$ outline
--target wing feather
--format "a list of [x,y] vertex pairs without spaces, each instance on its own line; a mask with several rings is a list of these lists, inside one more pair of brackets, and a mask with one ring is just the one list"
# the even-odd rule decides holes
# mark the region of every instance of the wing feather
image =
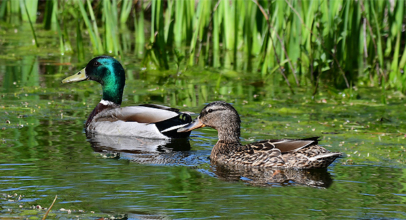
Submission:
[[142,106],[132,106],[130,107],[116,108],[99,113],[95,118],[96,121],[111,121],[109,122],[117,121],[132,122],[145,123],[149,124],[151,123],[155,123],[167,120],[178,116],[179,113],[172,111],[165,110],[161,109]]
[[273,148],[277,148],[283,153],[294,152],[304,148],[318,144],[318,138],[320,137],[311,137],[313,138],[299,139],[279,139],[266,140],[248,144],[251,147],[255,150],[268,150]]
[[143,105],[138,105],[141,106],[146,107],[159,109],[163,110],[176,112],[178,113],[181,111],[178,109],[162,105],[154,104],[141,104]]

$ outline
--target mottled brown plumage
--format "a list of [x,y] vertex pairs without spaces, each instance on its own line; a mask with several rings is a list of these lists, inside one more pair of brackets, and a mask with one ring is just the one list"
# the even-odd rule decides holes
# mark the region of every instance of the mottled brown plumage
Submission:
[[217,130],[219,139],[211,152],[210,159],[220,164],[226,164],[250,167],[290,168],[302,169],[321,168],[325,168],[331,164],[335,159],[341,155],[340,153],[332,153],[318,145],[318,137],[303,139],[292,140],[288,139],[274,140],[268,140],[242,145],[239,138],[240,134],[240,119],[236,110],[229,104],[225,102],[217,101],[209,104],[203,109],[197,119],[185,127],[178,130],[178,132],[187,132],[201,127],[208,126]]

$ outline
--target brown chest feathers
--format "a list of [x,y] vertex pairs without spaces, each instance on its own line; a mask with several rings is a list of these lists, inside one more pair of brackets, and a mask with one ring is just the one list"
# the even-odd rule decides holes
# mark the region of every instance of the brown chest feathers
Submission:
[[87,129],[88,129],[90,124],[93,120],[96,115],[103,111],[112,109],[120,107],[119,105],[105,105],[101,103],[98,103],[98,104],[93,110],[89,116],[86,122],[85,127]]

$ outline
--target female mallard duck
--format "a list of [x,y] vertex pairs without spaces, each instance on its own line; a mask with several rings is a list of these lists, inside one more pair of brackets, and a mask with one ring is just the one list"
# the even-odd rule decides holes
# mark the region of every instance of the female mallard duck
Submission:
[[240,118],[236,110],[230,104],[221,101],[217,101],[211,103],[204,107],[197,119],[190,123],[188,126],[178,129],[178,132],[189,132],[195,129],[207,126],[214,128],[218,131],[218,141],[211,152],[210,159],[220,164],[266,167],[279,168],[295,168],[300,169],[321,168],[325,168],[331,164],[335,159],[341,155],[340,153],[332,153],[318,145],[318,137],[294,140],[285,139],[277,140],[266,140],[245,145],[241,144],[239,139],[240,133]]
[[191,118],[189,114],[178,112],[180,110],[159,105],[145,105],[126,107],[120,107],[122,101],[122,97],[125,84],[125,71],[121,64],[114,58],[107,56],[100,56],[91,60],[83,70],[71,76],[64,79],[62,83],[74,82],[88,80],[94,80],[102,85],[103,93],[103,97],[87,119],[85,126],[87,132],[106,135],[123,136],[132,136],[159,139],[178,138],[184,138],[189,136],[191,132],[183,134],[178,133],[173,128],[178,128],[190,122]]

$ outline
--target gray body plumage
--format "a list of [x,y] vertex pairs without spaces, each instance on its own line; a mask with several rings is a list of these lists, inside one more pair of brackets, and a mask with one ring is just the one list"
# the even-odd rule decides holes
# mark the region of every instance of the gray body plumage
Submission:
[[160,132],[155,123],[179,117],[179,113],[172,111],[170,111],[151,107],[141,106],[132,106],[128,107],[117,107],[107,108],[97,114],[93,117],[89,119],[86,128],[86,132],[108,135],[117,136],[138,137],[142,137],[156,139],[170,139],[164,133]]

